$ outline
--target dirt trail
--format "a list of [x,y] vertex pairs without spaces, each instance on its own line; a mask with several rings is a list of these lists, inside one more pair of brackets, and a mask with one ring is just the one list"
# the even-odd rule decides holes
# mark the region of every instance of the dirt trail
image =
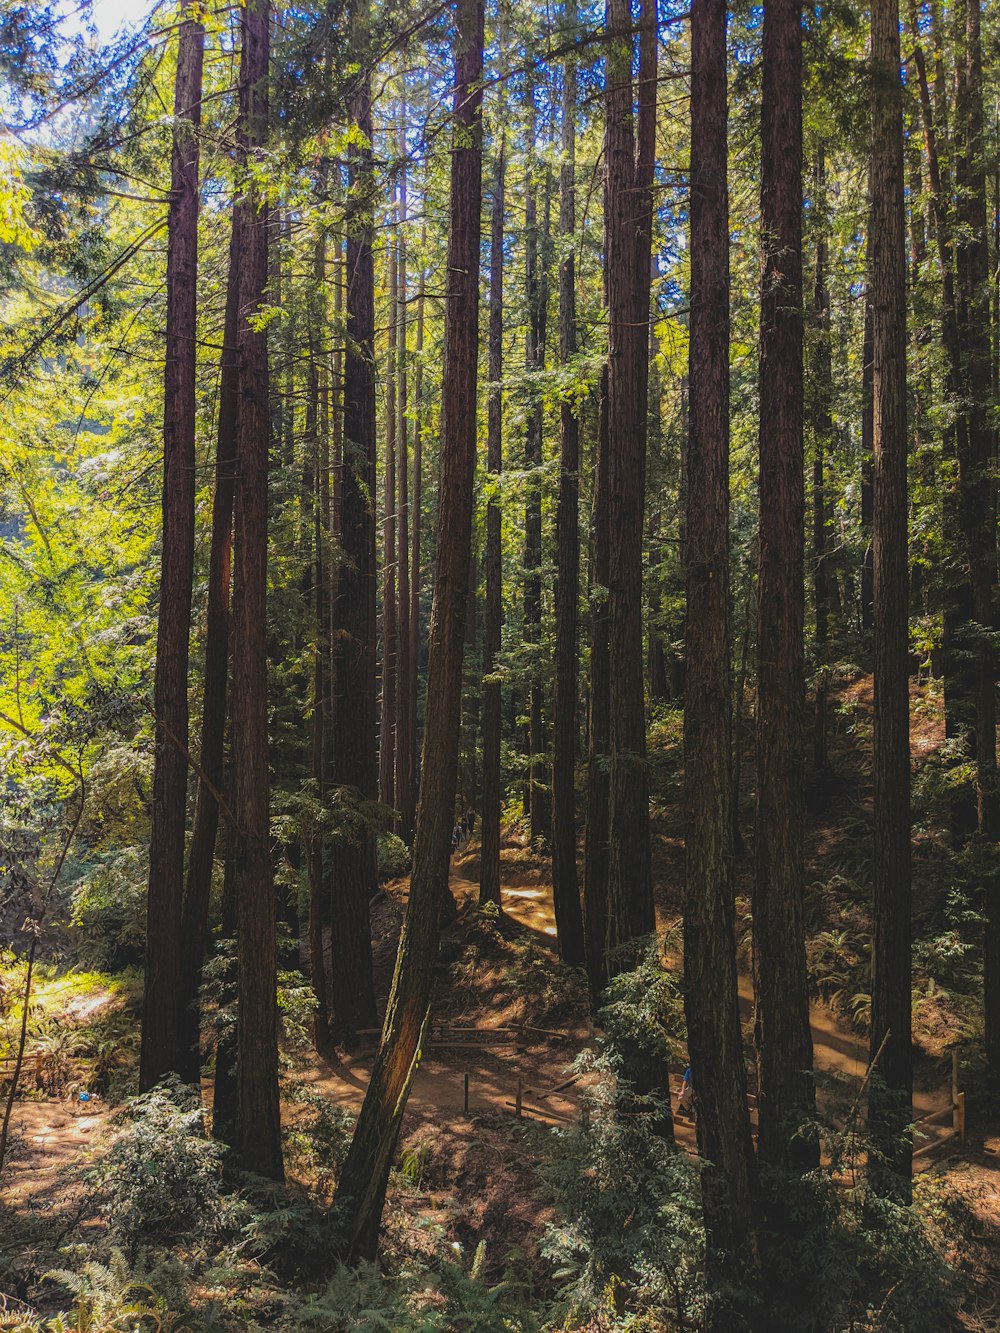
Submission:
[[[418,1069],[407,1114],[411,1133],[417,1123],[462,1136],[468,1132],[469,1119],[464,1112],[464,1075],[470,1077],[470,1116],[488,1110],[512,1114],[518,1076],[522,1079],[525,1106],[535,1118],[556,1125],[575,1115],[579,1105],[572,1089],[541,1099],[537,1092],[561,1083],[567,1066],[588,1035],[582,1031],[571,1034],[571,1042],[558,1046],[506,1051],[483,1047],[459,1050],[431,1049]],[[833,1077],[843,1099],[852,1100],[864,1076],[868,1060],[867,1042],[824,1004],[811,1005],[811,1023],[816,1073]],[[504,913],[552,948],[556,936],[551,885],[540,880],[536,866],[526,867],[504,859],[502,902]],[[351,1109],[359,1109],[367,1082],[370,1054],[338,1065],[314,1066],[307,1078]],[[478,893],[479,863],[475,848],[452,859],[450,886],[457,900],[463,905]],[[915,1119],[944,1112],[950,1104],[949,1088],[918,1086],[913,1093]],[[741,1017],[746,1024],[753,1014],[752,978],[744,973],[739,979]],[[676,1125],[678,1140],[692,1151],[695,1146],[694,1126],[681,1118]],[[950,1124],[938,1124],[917,1139],[917,1146],[946,1138]],[[915,1165],[927,1166],[936,1154],[922,1153]],[[665,930],[678,924],[665,919],[658,924]],[[672,1079],[673,1100],[679,1079]],[[750,1113],[755,1127],[756,1111]]]

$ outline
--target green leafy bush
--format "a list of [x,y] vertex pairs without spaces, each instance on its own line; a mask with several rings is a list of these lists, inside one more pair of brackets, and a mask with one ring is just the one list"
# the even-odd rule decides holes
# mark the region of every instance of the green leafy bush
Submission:
[[205,1136],[202,1110],[193,1091],[170,1078],[150,1092],[131,1099],[115,1117],[118,1129],[110,1147],[88,1174],[95,1187],[112,1244],[120,1245],[128,1258],[133,1258],[142,1245],[174,1245],[216,1228],[222,1208],[221,1183],[222,1146]]
[[404,876],[410,872],[411,856],[410,850],[401,838],[391,833],[379,833],[376,837],[377,870],[379,882],[384,882]]

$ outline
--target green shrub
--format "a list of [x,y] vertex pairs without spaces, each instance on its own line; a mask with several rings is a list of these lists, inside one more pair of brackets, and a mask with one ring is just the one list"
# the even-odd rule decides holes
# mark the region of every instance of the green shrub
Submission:
[[217,1226],[222,1209],[221,1182],[222,1146],[205,1136],[202,1110],[195,1094],[172,1077],[147,1093],[131,1099],[115,1117],[117,1132],[107,1152],[87,1174],[96,1191],[111,1241],[132,1259],[142,1245],[173,1245],[209,1232]]
[[379,833],[376,837],[376,850],[378,879],[380,883],[392,880],[406,875],[410,872],[411,858],[410,850],[401,838],[391,833]]

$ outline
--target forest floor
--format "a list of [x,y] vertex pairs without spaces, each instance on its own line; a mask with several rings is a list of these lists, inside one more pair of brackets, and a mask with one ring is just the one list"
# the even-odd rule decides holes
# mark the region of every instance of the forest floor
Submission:
[[[538,1253],[544,1224],[553,1218],[539,1174],[545,1155],[540,1137],[561,1131],[578,1117],[587,1076],[574,1080],[570,1066],[595,1039],[583,982],[557,961],[549,860],[509,831],[502,850],[502,916],[478,912],[478,842],[452,858],[451,887],[460,909],[443,942],[434,1005],[434,1026],[414,1082],[401,1139],[403,1174],[390,1193],[387,1246],[402,1253],[419,1249],[428,1219],[465,1248],[485,1240],[492,1275],[521,1265],[536,1279],[546,1271]],[[870,781],[865,759],[871,708],[870,677],[846,682],[830,703],[831,773],[807,789],[807,918],[812,976],[821,996],[810,1008],[821,1107],[833,1121],[855,1098],[867,1068],[868,1049],[861,1025],[851,1020],[850,1002],[864,967],[845,964],[867,931],[863,897],[853,896],[852,875],[863,884],[870,825]],[[952,1261],[964,1272],[974,1296],[968,1306],[968,1329],[996,1327],[976,1311],[1000,1294],[1000,1129],[970,1108],[969,1137],[964,1149],[949,1137],[950,1045],[962,1031],[961,1014],[917,975],[915,1116],[940,1116],[917,1163],[950,1216],[962,1217]],[[107,1112],[99,1102],[77,1115],[72,1100],[26,1100],[14,1107],[15,1150],[2,1203],[23,1215],[72,1217],[82,1199],[81,1172],[105,1138]],[[680,969],[683,862],[680,737],[676,715],[653,730],[654,862],[658,916],[668,962]],[[290,1079],[351,1114],[361,1107],[371,1063],[371,1047],[330,1059],[291,1051]],[[373,906],[377,993],[385,1002],[409,885],[403,878],[387,886]],[[939,707],[916,685],[912,697],[914,771],[937,754],[944,740]],[[752,999],[746,919],[751,857],[743,854],[736,870],[740,928],[740,1005],[749,1047]],[[914,841],[916,910],[936,865],[934,840],[918,831]],[[693,1125],[678,1119],[677,1139],[688,1152],[696,1149]],[[752,821],[752,793],[744,782],[741,818],[745,829]],[[292,1165],[292,1176],[316,1191],[316,1177]],[[746,736],[744,779],[752,772],[752,736]],[[292,1126],[304,1109],[293,1099],[284,1110]],[[680,1074],[679,1065],[670,1078],[674,1103]],[[522,1116],[514,1114],[520,1085]]]

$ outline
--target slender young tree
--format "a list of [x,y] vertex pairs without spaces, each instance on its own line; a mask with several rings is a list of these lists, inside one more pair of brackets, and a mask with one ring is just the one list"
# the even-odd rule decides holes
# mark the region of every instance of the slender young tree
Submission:
[[525,348],[525,370],[532,384],[533,401],[527,416],[524,450],[527,491],[525,503],[524,573],[524,636],[532,654],[529,666],[527,742],[528,756],[527,806],[531,842],[548,837],[551,822],[544,759],[543,691],[538,659],[542,613],[542,511],[543,409],[538,379],[545,367],[550,206],[550,177],[546,169],[543,190],[543,223],[539,227],[537,169],[535,161],[536,113],[533,85],[528,91],[527,154],[525,164],[525,298],[528,320]]
[[[553,711],[553,895],[559,953],[564,962],[582,968],[586,956],[578,874],[575,795],[575,770],[577,735],[577,606],[579,595],[579,435],[578,404],[564,399],[560,409],[560,471],[556,518],[557,572],[555,595],[556,641]],[[560,360],[567,366],[577,351],[574,243],[575,237],[575,148],[577,101],[577,69],[573,53],[563,65],[559,230],[563,251],[559,271]],[[567,0],[565,15],[567,32],[574,32],[577,23],[576,0]]]
[[[772,0],[765,6],[763,46],[761,212],[763,254],[760,347],[760,493],[758,615],[757,786],[753,913],[758,1046],[759,1154],[761,1162],[781,1174],[805,1171],[818,1164],[818,1140],[802,1124],[813,1121],[815,1104],[803,916],[803,738],[804,688],[803,641],[804,566],[802,198],[802,33],[800,0]],[[774,1191],[774,1214],[782,1212],[780,1191]]]
[[[495,489],[488,498],[486,519],[485,592],[483,644],[482,741],[482,791],[480,881],[480,903],[501,903],[500,865],[501,744],[502,702],[500,681],[494,675],[501,643],[502,593],[501,507]],[[494,486],[498,486],[502,463],[503,288],[503,271],[505,168],[505,136],[502,130],[496,154],[491,211],[490,284],[489,296],[487,465]]]
[[[283,1178],[278,1087],[277,977],[275,903],[270,841],[267,687],[267,590],[269,417],[267,335],[253,320],[266,301],[269,220],[259,187],[249,174],[245,184],[247,209],[240,274],[240,318],[237,341],[240,364],[240,383],[237,416],[239,469],[236,482],[234,516],[235,565],[234,570],[232,739],[233,752],[234,880],[238,917],[237,1093],[236,1146],[245,1168],[275,1179]],[[267,138],[270,0],[251,0],[243,12],[237,140],[239,163],[246,173]]]
[[197,305],[199,181],[199,135],[205,28],[193,12],[180,25],[175,85],[167,259],[167,304],[164,391],[162,534],[159,612],[154,686],[155,756],[149,862],[145,980],[140,1065],[140,1088],[148,1091],[166,1072],[190,1072],[185,1049],[188,1028],[184,1005],[182,927],[188,753],[188,659],[194,559]]
[[[751,1264],[754,1161],[748,1114],[737,981],[731,826],[730,739],[729,450],[729,254],[726,10],[725,0],[695,0],[692,10],[691,177],[691,271],[686,561],[685,655],[688,663],[684,717],[685,773],[687,818],[684,935],[685,993],[689,1050],[699,1106],[698,1149],[707,1164],[701,1176],[711,1262],[719,1278],[735,1279],[734,1291]],[[722,1303],[713,1309],[712,1327],[729,1328],[735,1312]]]
[[427,1019],[440,934],[440,906],[447,891],[452,820],[457,778],[465,620],[471,547],[477,399],[480,220],[482,184],[481,118],[484,16],[482,0],[456,0],[456,68],[446,300],[439,497],[440,526],[431,622],[426,728],[410,890],[382,1038],[338,1188],[336,1204],[343,1256],[352,1261],[374,1257],[389,1170]]
[[350,99],[350,112],[361,142],[353,138],[348,150],[349,193],[346,256],[346,347],[344,357],[344,453],[341,506],[342,557],[335,620],[338,642],[335,709],[335,780],[360,808],[348,835],[337,840],[333,887],[332,926],[334,957],[332,996],[333,1027],[336,1039],[351,1042],[357,1027],[372,1027],[376,1020],[368,903],[376,887],[373,833],[363,806],[377,796],[375,677],[376,625],[375,504],[376,484],[376,422],[374,344],[375,328],[373,235],[371,74],[368,68],[368,0],[360,0],[352,15],[353,34],[361,64]]

